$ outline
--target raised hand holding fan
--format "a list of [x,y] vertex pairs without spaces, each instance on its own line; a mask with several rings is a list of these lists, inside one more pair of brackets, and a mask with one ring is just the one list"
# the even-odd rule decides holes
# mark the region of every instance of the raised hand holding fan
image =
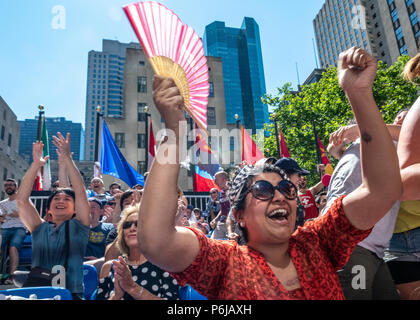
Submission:
[[172,78],[175,82],[181,93],[184,98],[185,106],[185,110],[201,129],[207,133],[207,107],[209,91],[207,58],[206,59],[202,42],[200,38],[191,27],[184,25],[176,14],[161,4],[154,2],[140,2],[138,3],[124,6],[123,8],[144,50],[155,73],[159,75]]

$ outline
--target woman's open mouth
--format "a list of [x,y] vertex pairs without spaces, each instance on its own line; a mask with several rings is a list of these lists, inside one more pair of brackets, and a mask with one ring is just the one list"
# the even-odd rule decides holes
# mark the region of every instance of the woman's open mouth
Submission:
[[288,210],[284,209],[276,209],[268,214],[267,217],[274,222],[280,224],[288,224],[289,222],[289,218],[290,214],[289,214]]

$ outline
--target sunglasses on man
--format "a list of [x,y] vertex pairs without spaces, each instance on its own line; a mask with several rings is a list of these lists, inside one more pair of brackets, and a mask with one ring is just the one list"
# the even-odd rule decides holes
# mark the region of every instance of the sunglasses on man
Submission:
[[277,186],[273,186],[269,181],[261,180],[256,182],[249,188],[248,193],[252,193],[253,197],[259,200],[264,201],[269,201],[273,199],[276,190],[278,190],[286,199],[291,200],[295,200],[297,197],[297,190],[294,184],[287,180],[281,180]]

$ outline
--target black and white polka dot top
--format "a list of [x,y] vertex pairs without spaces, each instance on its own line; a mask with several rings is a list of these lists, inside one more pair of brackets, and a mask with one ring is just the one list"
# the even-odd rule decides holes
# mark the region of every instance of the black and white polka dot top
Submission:
[[[138,266],[133,266],[129,265],[133,280],[139,285],[143,287],[151,293],[165,300],[179,300],[179,289],[180,287],[175,279],[171,277],[169,273],[147,261],[143,264]],[[114,271],[112,265],[108,277],[101,279],[100,278],[97,296],[97,300],[107,300],[114,292]],[[134,300],[129,294],[125,293],[123,299],[126,300]]]

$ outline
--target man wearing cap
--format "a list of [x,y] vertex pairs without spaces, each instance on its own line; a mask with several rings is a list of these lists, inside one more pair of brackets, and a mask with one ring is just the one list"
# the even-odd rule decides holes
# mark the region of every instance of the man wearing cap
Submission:
[[[307,176],[310,172],[302,169],[294,159],[288,158],[282,158],[275,163],[275,165],[284,171],[288,177],[291,182],[298,188],[302,180],[302,176]],[[297,202],[296,227],[303,226],[305,219],[305,208],[301,203],[298,197]]]
[[[324,185],[322,181],[312,187],[308,189],[307,186],[307,182],[306,177],[302,177],[302,178],[298,187],[298,192],[299,198],[301,202],[305,209],[305,221],[317,218],[319,214],[315,197],[318,193],[324,190]],[[324,165],[319,165],[318,167],[321,173],[321,176],[323,176],[325,167]]]
[[115,226],[111,223],[104,223],[100,221],[103,214],[103,208],[104,202],[96,198],[89,198],[90,211],[91,225],[90,223],[89,239],[85,255],[85,260],[93,260],[104,257],[105,253],[106,243],[106,239],[109,233]]

